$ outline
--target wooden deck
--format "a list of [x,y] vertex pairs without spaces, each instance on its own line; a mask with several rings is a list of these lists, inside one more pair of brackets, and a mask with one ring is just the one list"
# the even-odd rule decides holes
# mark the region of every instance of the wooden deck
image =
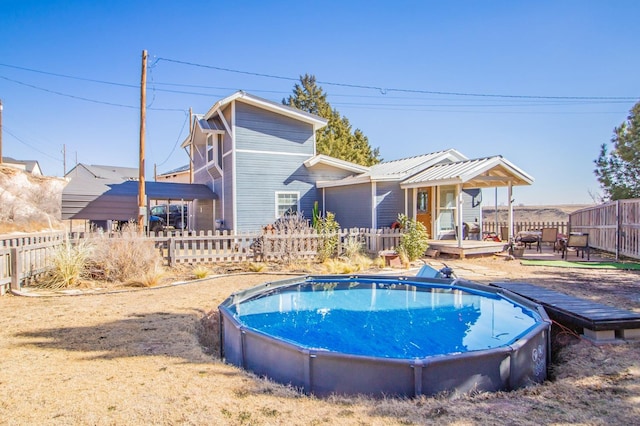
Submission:
[[640,338],[640,313],[634,312],[597,303],[526,283],[510,282],[497,282],[490,285],[506,289],[542,305],[551,319],[572,329],[582,328],[584,336],[596,342],[602,342],[611,341],[617,338],[626,339]]
[[462,259],[469,255],[490,254],[502,252],[507,242],[480,241],[472,240],[462,240],[462,247],[458,247],[458,243],[457,240],[429,240],[429,250],[435,250],[439,253],[444,254],[450,254],[458,256]]

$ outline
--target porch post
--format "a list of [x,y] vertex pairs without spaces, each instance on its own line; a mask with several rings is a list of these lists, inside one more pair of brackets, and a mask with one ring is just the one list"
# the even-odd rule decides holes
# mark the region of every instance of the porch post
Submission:
[[513,241],[514,236],[513,221],[513,205],[512,200],[513,202],[512,193],[512,183],[513,182],[509,181],[508,190],[508,207],[509,219],[508,217],[509,225],[509,230],[508,235],[509,241]]
[[462,185],[458,183],[457,188],[457,222],[458,230],[457,234],[458,244],[458,248],[462,248],[463,230],[464,232],[463,223],[463,212]]

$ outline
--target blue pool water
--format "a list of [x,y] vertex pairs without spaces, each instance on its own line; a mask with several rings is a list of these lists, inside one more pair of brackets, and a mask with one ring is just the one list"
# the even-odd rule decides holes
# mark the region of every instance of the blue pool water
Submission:
[[304,283],[275,289],[229,306],[234,318],[249,328],[309,349],[320,349],[354,355],[407,359],[489,349],[511,344],[533,328],[538,320],[536,313],[493,293],[459,289],[444,285],[428,285],[393,283],[360,280],[356,282],[333,281]]

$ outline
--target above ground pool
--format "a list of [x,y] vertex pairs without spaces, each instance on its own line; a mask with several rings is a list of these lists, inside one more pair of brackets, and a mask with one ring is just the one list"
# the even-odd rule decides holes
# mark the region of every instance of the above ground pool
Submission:
[[509,390],[545,380],[549,354],[550,321],[541,307],[504,290],[460,280],[413,277],[362,276],[358,277],[333,276],[312,276],[263,284],[232,295],[220,305],[222,353],[225,361],[285,384],[290,384],[314,395],[352,394],[412,396],[450,392]]

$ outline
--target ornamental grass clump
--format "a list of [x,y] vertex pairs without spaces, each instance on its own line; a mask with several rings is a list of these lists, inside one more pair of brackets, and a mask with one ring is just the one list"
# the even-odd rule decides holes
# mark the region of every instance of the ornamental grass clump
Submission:
[[146,286],[155,285],[162,274],[162,259],[159,252],[154,248],[154,242],[138,234],[136,226],[129,224],[122,229],[119,233],[111,237],[99,233],[93,240],[94,248],[90,261],[94,278],[110,282],[128,283],[132,282]]
[[59,289],[78,286],[81,280],[86,275],[88,260],[92,256],[93,247],[91,243],[85,240],[81,240],[73,242],[67,240],[62,244],[54,249],[52,261],[53,267],[39,282],[39,286],[54,289]]

